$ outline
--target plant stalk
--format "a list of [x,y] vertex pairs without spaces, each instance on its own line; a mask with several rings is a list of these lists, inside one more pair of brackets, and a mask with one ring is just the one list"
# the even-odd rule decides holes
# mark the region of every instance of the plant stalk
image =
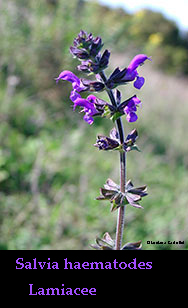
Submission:
[[[125,208],[125,206],[120,206],[118,209],[117,221],[116,232],[116,243],[115,250],[120,250],[121,248],[123,234],[124,226]],[[126,174],[126,153],[124,152],[120,152],[120,188],[121,192],[125,192]]]
[[[126,206],[120,206],[118,209],[117,222],[116,231],[116,235],[115,250],[120,250],[122,241],[124,227],[125,207]],[[126,175],[126,152],[121,150],[120,155],[120,189],[122,193],[125,193]],[[120,118],[116,120],[116,124],[118,131],[120,139],[121,144],[125,143],[124,142],[124,131],[122,122],[121,118]],[[117,106],[117,103],[112,90],[108,89],[106,89],[106,90],[111,101],[112,105]],[[106,76],[105,76],[104,72],[101,72],[100,75],[104,82],[104,84],[107,80]]]

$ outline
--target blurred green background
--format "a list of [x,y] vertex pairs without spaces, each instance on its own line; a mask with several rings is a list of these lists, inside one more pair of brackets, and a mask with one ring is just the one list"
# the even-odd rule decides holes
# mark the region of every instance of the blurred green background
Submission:
[[[137,53],[145,53],[153,59],[151,63],[147,61],[144,66],[139,68],[140,75],[145,77],[146,82],[141,91],[135,89],[132,84],[120,88],[125,99],[136,93],[143,103],[138,112],[139,120],[135,123],[128,123],[124,120],[126,133],[137,127],[139,135],[138,144],[142,152],[132,152],[128,154],[128,177],[136,185],[147,184],[149,194],[142,202],[144,211],[127,206],[125,225],[124,242],[143,240],[143,249],[188,249],[188,146],[187,129],[188,107],[188,34],[182,34],[174,22],[167,20],[162,14],[143,9],[132,16],[121,9],[112,10],[95,2],[87,2],[80,0],[31,0],[7,0],[0,2],[0,143],[0,249],[89,249],[97,236],[102,236],[107,230],[113,238],[115,234],[117,212],[111,213],[109,204],[96,201],[95,197],[99,195],[99,189],[109,176],[115,181],[119,181],[119,153],[98,151],[93,145],[98,133],[107,135],[114,124],[109,120],[96,118],[92,127],[84,122],[78,110],[73,113],[70,98],[71,83],[61,82],[57,85],[54,80],[62,70],[71,70],[81,77],[76,68],[79,63],[69,54],[69,47],[81,29],[102,37],[106,48],[112,51],[109,72],[117,66],[124,68]],[[148,245],[146,241],[184,241],[183,245],[168,244],[164,245]],[[107,95],[102,93],[100,97],[107,100]]]

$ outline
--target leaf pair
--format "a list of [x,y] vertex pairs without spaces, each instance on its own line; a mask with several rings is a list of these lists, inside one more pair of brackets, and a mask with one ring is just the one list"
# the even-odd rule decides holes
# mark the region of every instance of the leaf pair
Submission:
[[95,199],[100,200],[109,200],[112,205],[111,206],[111,211],[113,211],[122,206],[129,204],[134,207],[139,208],[143,208],[139,203],[143,197],[147,195],[147,189],[146,185],[138,187],[134,187],[130,179],[125,186],[125,192],[121,192],[119,185],[118,185],[110,179],[107,179],[106,184],[104,184],[104,188],[100,188],[100,196]]

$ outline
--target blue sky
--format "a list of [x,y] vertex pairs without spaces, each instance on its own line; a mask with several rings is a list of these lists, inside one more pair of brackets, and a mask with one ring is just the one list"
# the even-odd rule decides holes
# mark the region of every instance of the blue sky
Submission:
[[98,0],[98,2],[114,7],[121,7],[125,9],[129,12],[132,13],[142,8],[148,8],[162,12],[165,16],[173,20],[177,23],[181,30],[185,30],[188,31],[188,0],[176,0],[178,1],[172,0]]

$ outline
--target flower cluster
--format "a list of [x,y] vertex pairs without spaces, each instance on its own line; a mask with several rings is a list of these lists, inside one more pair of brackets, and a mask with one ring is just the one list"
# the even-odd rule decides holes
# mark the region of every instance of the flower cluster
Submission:
[[81,60],[87,60],[93,57],[95,58],[98,54],[103,46],[101,38],[99,37],[94,38],[92,34],[92,33],[88,34],[85,31],[81,30],[77,37],[74,39],[73,44],[75,46],[71,46],[70,49],[70,50],[73,55],[74,56]]
[[86,73],[90,73],[92,72],[96,74],[100,72],[105,69],[108,65],[109,61],[110,53],[108,50],[105,50],[103,54],[101,56],[100,50],[101,50],[103,46],[102,39],[99,37],[94,38],[92,34],[86,34],[88,33],[82,30],[81,30],[77,37],[77,38],[74,39],[73,46],[70,47],[70,51],[74,57],[78,58],[81,62],[81,65],[77,66],[78,70]]
[[125,140],[123,144],[121,144],[118,132],[117,132],[116,128],[113,128],[110,132],[110,137],[106,136],[100,135],[97,136],[96,144],[93,145],[96,147],[98,147],[99,150],[106,150],[104,151],[111,150],[119,150],[119,151],[123,150],[126,152],[130,152],[131,150],[135,150],[140,151],[136,144],[135,144],[137,137],[138,139],[138,134],[136,129],[132,130],[128,135]]
[[[76,75],[69,71],[64,71],[60,73],[60,75],[56,79],[57,83],[60,79],[65,80],[66,80],[72,83],[73,90],[71,91],[70,98],[74,104],[73,107],[73,111],[78,106],[82,107],[83,108],[83,112],[85,112],[85,116],[83,118],[88,124],[92,124],[93,122],[93,116],[100,115],[102,115],[104,111],[104,106],[109,104],[105,102],[98,98],[93,95],[89,95],[87,98],[83,99],[80,94],[79,92],[82,92],[87,90],[88,88],[86,84],[84,85],[83,83]],[[100,107],[103,107],[103,111],[101,108]],[[99,107],[100,109],[100,111],[99,112]]]
[[[74,104],[73,109],[74,111],[76,106],[80,106],[85,114],[83,118],[88,124],[93,124],[93,116],[105,116],[104,109],[103,112],[98,112],[95,104],[99,99],[93,95],[89,95],[86,99],[81,97],[80,93],[85,91],[92,92],[100,92],[104,90],[110,90],[116,88],[117,86],[126,84],[129,82],[134,82],[133,84],[135,88],[140,89],[143,85],[145,81],[144,78],[139,76],[137,69],[140,65],[143,65],[146,60],[151,60],[148,56],[141,54],[134,57],[128,66],[128,67],[121,70],[117,67],[112,74],[107,78],[101,77],[102,72],[108,67],[110,55],[110,51],[106,50],[101,54],[101,50],[103,46],[102,39],[99,37],[94,38],[93,35],[81,30],[77,37],[74,39],[73,46],[70,47],[70,51],[72,55],[82,62],[77,68],[81,72],[89,74],[93,73],[96,77],[96,80],[90,80],[83,78],[78,78],[75,74],[70,71],[65,70],[60,73],[56,81],[65,80],[72,83],[72,88],[70,98]],[[111,115],[116,114],[115,119],[125,114],[128,122],[135,122],[138,117],[136,113],[137,112],[137,108],[141,102],[135,95],[124,102],[114,110],[112,105],[106,103],[110,111]]]

